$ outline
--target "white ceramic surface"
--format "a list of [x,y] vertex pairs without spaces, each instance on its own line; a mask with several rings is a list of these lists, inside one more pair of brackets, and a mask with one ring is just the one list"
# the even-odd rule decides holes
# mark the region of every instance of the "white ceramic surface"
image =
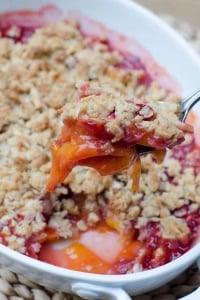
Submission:
[[[198,57],[182,39],[176,33],[150,12],[129,0],[78,0],[74,1],[66,0],[51,0],[51,3],[55,3],[62,11],[65,16],[69,10],[77,10],[86,15],[103,23],[110,28],[115,30],[135,39],[155,58],[157,62],[167,69],[181,85],[183,95],[188,95],[200,86],[200,62]],[[164,284],[178,275],[191,265],[200,256],[200,242],[189,251],[181,257],[174,261],[161,267],[151,270],[133,274],[121,275],[100,275],[83,273],[60,268],[30,258],[16,252],[0,244],[0,262],[15,272],[22,274],[26,277],[39,283],[50,287],[68,292],[72,292],[89,299],[131,300],[129,295],[140,294],[158,287]],[[6,1],[0,1],[0,11],[5,11],[19,9],[37,9],[50,1],[47,0],[36,0],[32,1],[22,0],[8,0]],[[199,289],[194,293],[181,299],[200,299],[200,292]]]

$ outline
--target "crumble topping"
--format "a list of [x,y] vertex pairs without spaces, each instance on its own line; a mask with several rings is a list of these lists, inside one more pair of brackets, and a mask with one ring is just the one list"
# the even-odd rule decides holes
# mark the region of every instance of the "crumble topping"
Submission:
[[[143,83],[145,69],[128,69],[120,66],[124,59],[123,55],[116,50],[112,52],[102,40],[93,41],[88,37],[83,37],[76,22],[68,20],[38,28],[26,44],[16,43],[6,38],[0,38],[0,160],[1,164],[0,173],[1,188],[0,193],[0,236],[3,243],[16,250],[30,255],[26,242],[43,232],[48,226],[54,228],[61,239],[73,236],[71,220],[77,220],[78,230],[83,231],[99,222],[102,211],[106,220],[115,215],[122,228],[128,228],[134,222],[136,228],[142,231],[145,225],[152,221],[159,225],[160,233],[164,238],[181,239],[192,232],[184,218],[185,213],[199,209],[200,201],[200,177],[193,166],[183,164],[170,149],[163,163],[157,165],[150,155],[142,158],[142,171],[138,193],[133,193],[131,189],[132,183],[131,169],[116,175],[101,177],[94,169],[87,167],[75,167],[63,184],[50,194],[41,195],[49,175],[51,162],[50,143],[57,135],[61,126],[61,116],[59,111],[64,106],[64,117],[79,113],[84,114],[85,109],[90,112],[92,118],[102,119],[115,109],[117,119],[108,123],[107,127],[117,141],[124,134],[121,125],[131,120],[135,112],[135,106],[122,99],[135,99],[139,102],[151,100],[151,104],[158,116],[151,125],[144,120],[139,124],[145,128],[154,128],[157,134],[166,138],[177,137],[180,132],[177,116],[177,105],[178,97],[152,81],[147,84]],[[104,91],[107,95],[86,96],[77,107],[76,99],[78,99],[80,86],[89,81],[91,89]],[[40,249],[39,239],[35,238],[32,247],[36,255]],[[152,111],[145,106],[141,111],[142,116],[151,117]],[[184,160],[190,160],[194,152],[184,153]],[[191,145],[191,134],[188,133],[184,145]],[[165,105],[159,105],[158,101],[165,101]],[[141,122],[141,117],[136,120]]]
[[180,106],[178,103],[158,102],[152,101],[151,99],[147,98],[141,100],[137,98],[130,99],[126,99],[118,94],[117,95],[101,90],[87,90],[91,95],[81,97],[79,101],[74,101],[65,105],[62,111],[63,111],[62,116],[64,120],[71,119],[75,119],[79,118],[91,122],[96,122],[104,125],[107,131],[113,135],[112,142],[116,142],[126,137],[127,132],[126,128],[134,123],[137,128],[144,129],[148,132],[153,131],[155,135],[175,143],[182,135],[182,130],[180,129],[181,123],[178,118]]
[[181,219],[174,216],[168,216],[168,217],[161,219],[161,231],[163,235],[164,238],[171,238],[172,236],[176,239],[178,239],[184,236],[185,235],[190,233],[190,231],[185,221]]
[[90,195],[96,195],[101,193],[106,187],[110,186],[112,180],[110,176],[106,176],[102,177],[96,170],[91,168],[79,166],[75,166],[65,181],[65,184],[68,184],[70,189],[75,193],[81,194],[82,193]]

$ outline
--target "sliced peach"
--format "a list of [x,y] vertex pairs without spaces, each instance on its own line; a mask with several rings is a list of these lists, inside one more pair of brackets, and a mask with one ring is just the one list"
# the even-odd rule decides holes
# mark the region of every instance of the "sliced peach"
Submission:
[[[52,161],[52,166],[49,180],[46,186],[46,190],[50,192],[54,189],[56,185],[64,181],[74,166],[79,165],[89,166],[94,168],[102,175],[114,174],[128,168],[135,159],[137,157],[136,150],[133,148],[116,145],[109,145],[105,140],[99,139],[93,137],[93,124],[91,127],[87,124],[82,124],[80,120],[74,121],[70,121],[63,127],[61,137],[53,142],[51,145]],[[104,135],[103,129],[101,124],[95,124],[95,134],[99,133],[100,135]]]
[[89,272],[93,273],[104,274],[108,273],[111,268],[110,264],[104,261],[88,248],[84,245],[78,242],[75,242],[62,249],[56,248],[55,244],[49,243],[44,244],[41,249],[39,256],[39,259],[57,266],[80,271],[85,272]]

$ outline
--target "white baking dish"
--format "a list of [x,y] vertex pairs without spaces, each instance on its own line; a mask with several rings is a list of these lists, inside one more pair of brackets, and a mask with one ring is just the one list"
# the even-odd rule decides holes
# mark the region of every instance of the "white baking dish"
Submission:
[[[56,19],[67,15],[69,11],[78,11],[85,15],[101,22],[110,28],[135,39],[142,46],[149,52],[142,51],[138,45],[134,47],[134,51],[138,51],[138,55],[142,55],[142,58],[149,60],[149,54],[172,75],[178,83],[174,87],[176,90],[180,85],[182,95],[184,96],[189,94],[199,87],[200,69],[200,62],[198,57],[182,39],[156,16],[131,1],[125,0],[78,0],[74,1],[70,0],[51,0],[62,12],[47,16],[48,19]],[[91,299],[131,300],[129,295],[140,294],[158,287],[164,284],[178,275],[191,265],[200,255],[200,243],[197,243],[193,248],[181,257],[161,267],[151,270],[132,274],[122,275],[101,275],[84,273],[60,268],[33,259],[16,252],[0,244],[0,262],[12,270],[23,275],[32,280],[44,285],[67,292],[72,292],[84,298]],[[6,11],[22,9],[37,9],[49,2],[48,0],[36,0],[32,1],[18,0],[9,0],[5,1],[0,1],[0,11],[4,12]],[[200,299],[200,287],[197,291],[182,299]],[[166,84],[172,86],[168,76],[163,74],[162,70],[156,67],[159,76],[165,76]]]

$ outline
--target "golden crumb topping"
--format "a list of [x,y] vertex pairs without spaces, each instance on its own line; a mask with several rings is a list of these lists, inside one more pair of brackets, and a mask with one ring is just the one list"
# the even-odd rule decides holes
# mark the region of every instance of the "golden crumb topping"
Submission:
[[104,125],[107,131],[113,135],[112,141],[116,142],[126,137],[126,128],[134,124],[139,130],[143,129],[147,132],[153,131],[157,137],[163,138],[175,143],[182,134],[181,126],[181,122],[178,117],[179,115],[180,106],[178,103],[160,102],[155,102],[148,98],[143,99],[141,100],[135,97],[131,99],[126,99],[122,96],[118,94],[113,94],[103,90],[89,90],[88,92],[93,94],[82,97],[79,101],[75,101],[66,104],[62,110],[62,116],[64,120],[71,119],[69,118],[75,119],[79,118],[89,122],[96,122]]

